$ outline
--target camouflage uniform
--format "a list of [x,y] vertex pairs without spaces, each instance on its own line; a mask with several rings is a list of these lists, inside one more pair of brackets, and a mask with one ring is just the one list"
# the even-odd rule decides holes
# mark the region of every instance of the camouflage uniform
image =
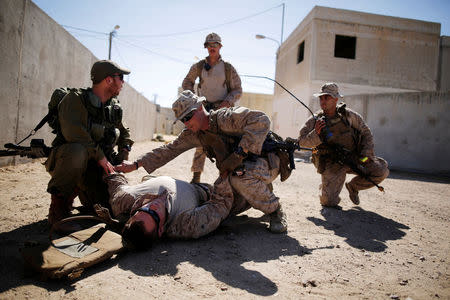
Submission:
[[[268,214],[272,213],[280,207],[279,198],[271,191],[269,184],[275,179],[279,172],[279,158],[273,155],[270,166],[267,158],[260,157],[262,145],[269,130],[270,120],[264,113],[243,107],[225,108],[210,112],[210,127],[214,118],[216,117],[219,136],[234,136],[240,138],[238,145],[256,155],[254,160],[244,160],[244,174],[240,176],[232,174],[225,178],[218,178],[215,183],[212,199],[200,207],[186,212],[176,218],[180,221],[170,231],[172,235],[185,238],[198,237],[216,229],[220,222],[230,214],[236,214],[251,207]],[[228,154],[204,143],[205,137],[211,134],[211,128],[206,131],[193,132],[187,129],[183,130],[176,140],[152,151],[139,158],[137,162],[145,168],[148,173],[152,172],[186,151],[193,148],[202,146],[211,150],[216,150],[216,163],[219,167]]]
[[[357,157],[367,157],[370,159],[363,164],[365,173],[377,184],[384,180],[389,174],[387,162],[383,159],[375,156],[373,138],[372,133],[359,114],[349,109],[345,109],[341,116],[338,112],[335,117],[328,119],[327,124],[332,133],[332,137],[328,142],[342,145],[347,149],[355,153]],[[319,157],[313,157],[314,162],[322,178],[320,202],[324,206],[337,206],[341,200],[339,196],[346,178],[346,173],[356,174],[350,167],[341,165],[328,159],[326,155]],[[316,147],[323,143],[315,131],[315,119],[311,117],[300,130],[299,144],[306,147]],[[373,187],[374,185],[358,175],[347,184],[355,192]],[[316,117],[323,115],[321,111]]]
[[[89,89],[79,93],[72,91],[63,98],[58,108],[58,116],[60,128],[55,139],[52,143],[53,149],[45,165],[51,176],[47,191],[52,194],[59,194],[66,198],[76,196],[77,190],[83,193],[82,202],[94,200],[104,204],[108,199],[106,187],[102,179],[103,170],[96,163],[104,157],[107,150],[107,159],[111,161],[114,156],[112,149],[116,143],[120,149],[133,144],[129,134],[129,129],[124,126],[121,119],[121,109],[118,100],[113,98],[102,104],[99,98]],[[82,203],[86,205],[91,203]]]
[[121,174],[114,174],[105,178],[110,196],[109,201],[113,215],[122,222],[126,222],[132,213],[147,203],[151,201],[152,196],[160,195],[167,190],[167,196],[165,205],[167,213],[164,229],[166,235],[170,237],[178,237],[172,234],[172,226],[179,227],[176,224],[172,225],[177,216],[186,211],[194,208],[207,201],[209,197],[209,186],[198,184],[192,184],[166,176],[162,176],[150,179],[133,186],[128,185],[126,178]]
[[[233,66],[219,58],[218,62],[207,71],[203,66],[207,60],[205,59],[191,66],[189,71],[182,83],[182,89],[194,92],[195,78],[200,77],[200,82],[198,86],[198,95],[206,98],[205,106],[208,111],[213,110],[217,110],[225,100],[231,108],[238,101],[242,94],[241,81],[237,72]],[[206,156],[201,147],[196,149],[191,170],[193,172],[202,172],[203,170]],[[229,77],[229,82],[226,81],[227,77]],[[228,69],[229,74],[226,73]]]

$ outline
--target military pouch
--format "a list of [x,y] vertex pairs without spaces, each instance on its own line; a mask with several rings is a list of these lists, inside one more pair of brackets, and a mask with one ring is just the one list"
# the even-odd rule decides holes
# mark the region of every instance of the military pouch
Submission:
[[120,105],[116,104],[113,104],[105,107],[107,120],[111,123],[115,125],[117,125],[121,123],[123,115],[123,111]]
[[290,167],[289,159],[289,155],[287,152],[278,150],[276,153],[279,158],[280,175],[280,179],[282,182],[286,180],[290,177],[292,170]]
[[321,174],[325,171],[326,163],[326,158],[324,155],[320,155],[316,153],[313,153],[311,158],[311,162],[313,163],[317,170],[317,173]]
[[105,131],[105,126],[96,123],[92,123],[90,133],[93,140],[97,142],[101,141],[103,139]]

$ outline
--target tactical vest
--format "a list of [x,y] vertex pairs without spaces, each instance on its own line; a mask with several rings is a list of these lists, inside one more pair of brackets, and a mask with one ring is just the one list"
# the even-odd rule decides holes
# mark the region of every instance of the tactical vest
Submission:
[[[120,135],[120,131],[117,129],[121,124],[123,115],[123,111],[118,100],[115,97],[110,99],[100,107],[96,107],[89,101],[89,93],[92,89],[83,89],[69,89],[70,94],[74,92],[88,112],[88,124],[87,129],[94,141],[99,144],[108,160],[112,161],[113,148],[115,146]],[[62,134],[58,124],[57,136],[51,145],[55,146],[61,145],[66,142]]]
[[[332,135],[326,142],[317,146],[313,152],[312,161],[317,168],[317,172],[321,174],[325,170],[327,162],[330,162],[330,155],[332,154],[326,145],[326,143],[335,144],[339,144],[351,152],[358,153],[359,151],[360,136],[359,131],[351,126],[347,118],[346,104],[341,102],[337,107],[336,116],[332,118],[327,118],[326,125],[331,133]],[[316,115],[318,119],[324,116],[323,112]]]
[[[231,71],[232,67],[230,63],[224,61],[225,71],[225,82],[227,89],[228,94],[231,90],[230,84],[231,80]],[[200,90],[202,83],[203,85],[203,80],[201,74],[206,62],[206,59],[202,59],[196,64],[197,72],[199,78],[199,82],[198,87]]]

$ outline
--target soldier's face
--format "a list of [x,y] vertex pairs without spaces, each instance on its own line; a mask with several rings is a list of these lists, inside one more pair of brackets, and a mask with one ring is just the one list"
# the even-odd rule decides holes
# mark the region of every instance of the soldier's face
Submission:
[[207,44],[207,47],[208,53],[210,56],[214,56],[219,54],[222,46],[218,43],[209,43],[211,44]]
[[339,98],[334,98],[330,95],[323,95],[319,97],[320,101],[320,106],[323,111],[328,111],[333,110],[336,106],[338,99]]
[[112,80],[112,82],[110,86],[110,92],[114,98],[115,97],[118,96],[122,88],[123,84],[123,74],[115,74],[111,76]]
[[200,114],[198,110],[196,110],[193,116],[188,121],[184,123],[187,129],[191,130],[193,132],[197,132],[200,130],[201,126],[201,122],[200,117],[199,119]]

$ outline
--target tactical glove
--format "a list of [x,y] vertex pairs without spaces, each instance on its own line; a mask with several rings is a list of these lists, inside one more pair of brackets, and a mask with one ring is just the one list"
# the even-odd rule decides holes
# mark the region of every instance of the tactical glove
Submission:
[[219,168],[221,172],[227,171],[231,172],[241,165],[244,159],[244,157],[234,152],[228,156],[221,164],[220,168]]

